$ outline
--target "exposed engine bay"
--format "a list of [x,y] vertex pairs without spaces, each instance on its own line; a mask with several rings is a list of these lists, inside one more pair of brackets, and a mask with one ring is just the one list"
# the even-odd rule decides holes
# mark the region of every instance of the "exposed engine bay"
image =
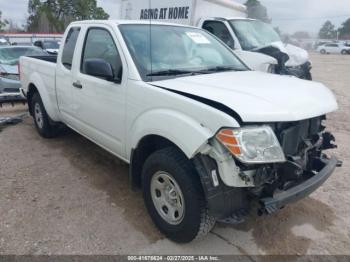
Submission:
[[[315,118],[296,122],[272,124],[271,126],[274,130],[279,140],[287,160],[285,163],[259,167],[255,176],[255,185],[258,186],[249,192],[261,199],[274,197],[276,193],[286,191],[301,184],[318,174],[329,163],[330,158],[322,151],[338,147],[334,144],[335,138],[331,133],[325,131],[325,126],[322,125],[322,121],[325,120],[325,116]],[[269,213],[276,211],[268,208],[259,211]],[[336,165],[341,167],[341,162],[337,160]]]
[[308,195],[314,191],[325,182],[337,166],[341,166],[343,164],[334,157],[330,158],[322,151],[337,147],[334,143],[335,139],[333,135],[325,130],[325,126],[322,123],[326,116],[322,116],[306,120],[294,122],[273,123],[269,124],[275,133],[279,141],[285,155],[286,161],[282,163],[262,164],[251,165],[236,161],[237,169],[239,169],[239,175],[242,180],[254,185],[243,188],[234,188],[226,186],[222,182],[214,185],[212,181],[214,172],[219,172],[218,164],[207,156],[198,156],[195,160],[195,165],[200,174],[203,186],[208,200],[209,208],[218,218],[227,223],[236,223],[242,220],[242,217],[249,213],[251,209],[251,204],[254,200],[259,203],[258,214],[270,214],[282,208],[287,204],[298,200]]

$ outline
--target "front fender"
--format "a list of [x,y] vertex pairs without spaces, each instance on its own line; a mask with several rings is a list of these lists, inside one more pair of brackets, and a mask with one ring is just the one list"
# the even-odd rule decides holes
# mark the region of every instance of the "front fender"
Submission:
[[154,109],[143,113],[135,120],[128,132],[130,138],[127,142],[127,154],[130,159],[131,150],[136,148],[143,137],[150,135],[157,135],[166,138],[178,146],[185,154],[188,158],[192,158],[204,144],[206,144],[208,139],[212,137],[215,133],[202,125],[194,119],[180,112],[169,109]]
[[[41,98],[46,111],[50,118],[54,121],[60,121],[59,117],[57,107],[55,90],[54,89],[55,84],[54,80],[54,76],[51,81],[53,82],[51,83],[45,83],[40,74],[36,72],[34,72],[31,76],[29,80],[28,88],[28,92],[30,92],[30,86],[33,84],[38,91]],[[52,90],[49,90],[48,84],[52,86]]]

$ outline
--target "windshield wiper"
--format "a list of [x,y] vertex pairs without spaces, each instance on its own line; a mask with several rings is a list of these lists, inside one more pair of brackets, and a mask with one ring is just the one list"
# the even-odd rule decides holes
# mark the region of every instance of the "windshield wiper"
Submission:
[[233,71],[246,71],[243,69],[236,68],[232,66],[217,66],[209,68],[205,69],[199,71],[203,73],[206,72],[210,73],[212,72],[216,72]]
[[172,76],[189,74],[193,75],[200,74],[208,74],[216,72],[233,71],[246,71],[246,70],[233,67],[234,66],[217,66],[213,67],[200,70],[192,70],[194,71],[189,70],[171,69],[159,71],[156,71],[148,74],[145,76]]
[[148,74],[145,76],[171,76],[178,75],[191,74],[196,72],[194,71],[185,70],[173,69],[167,69],[169,70],[156,71]]

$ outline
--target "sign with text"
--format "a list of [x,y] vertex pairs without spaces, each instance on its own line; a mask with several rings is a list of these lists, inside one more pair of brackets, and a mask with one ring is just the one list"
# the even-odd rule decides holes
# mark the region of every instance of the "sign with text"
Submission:
[[152,20],[164,22],[173,22],[185,24],[189,24],[191,19],[193,4],[193,0],[154,0],[150,1],[130,0],[124,0],[122,3],[122,7],[121,18],[129,20]]

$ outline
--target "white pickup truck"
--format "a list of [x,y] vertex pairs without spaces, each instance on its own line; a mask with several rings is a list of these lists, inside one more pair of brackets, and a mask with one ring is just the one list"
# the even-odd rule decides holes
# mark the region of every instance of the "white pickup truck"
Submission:
[[323,122],[326,114],[337,109],[336,99],[328,88],[319,83],[301,80],[291,76],[283,76],[251,71],[238,59],[233,51],[206,31],[198,28],[172,24],[135,21],[84,21],[72,23],[67,29],[57,57],[21,57],[20,62],[21,81],[37,131],[42,137],[49,138],[57,136],[60,124],[67,125],[121,159],[130,164],[130,178],[133,188],[142,188],[146,206],[154,222],[167,237],[178,242],[188,242],[203,236],[210,231],[217,220],[228,223],[238,223],[252,208],[250,203],[259,202],[258,214],[269,214],[310,194],[320,186],[341,163],[334,157],[329,157],[322,151],[334,147],[334,137],[324,130]]

